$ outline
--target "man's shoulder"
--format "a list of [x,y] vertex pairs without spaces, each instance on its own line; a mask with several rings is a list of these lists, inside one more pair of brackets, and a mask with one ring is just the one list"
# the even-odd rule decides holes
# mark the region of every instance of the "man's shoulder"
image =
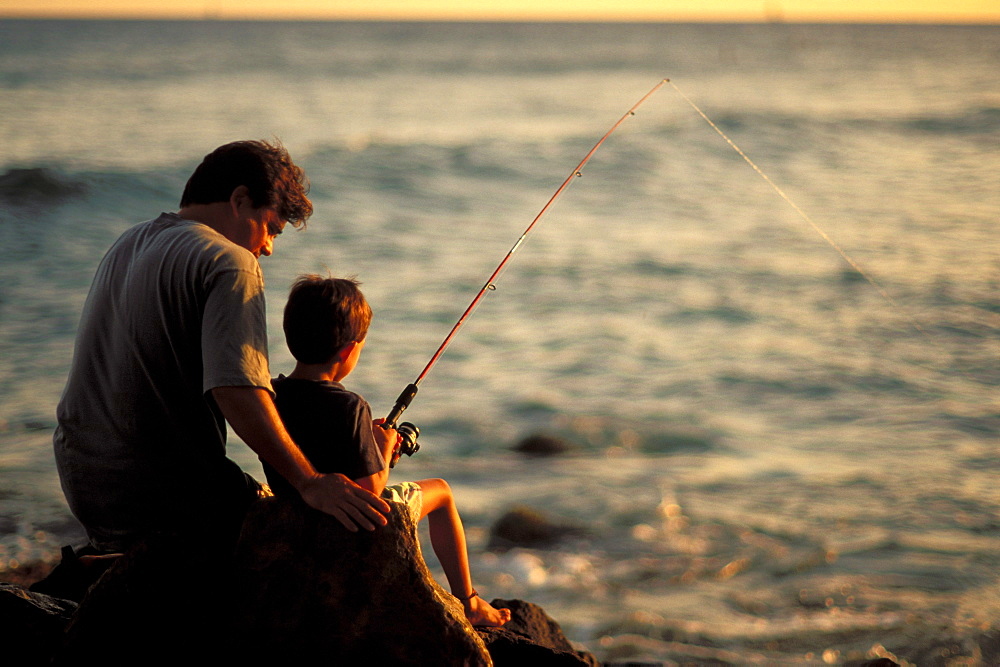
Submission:
[[125,237],[133,235],[148,236],[157,236],[161,234],[183,233],[188,232],[191,228],[197,224],[182,218],[174,213],[163,212],[156,217],[142,222],[137,223],[128,229],[122,236]]
[[259,291],[263,289],[264,277],[256,257],[246,249],[234,243],[217,231],[202,223],[181,218],[173,214],[165,214],[152,222],[162,228],[160,245],[158,251],[173,258],[174,264],[187,275],[194,273],[202,276],[206,285],[214,285],[225,291],[232,290],[235,294],[244,289]]
[[225,268],[248,270],[255,273],[259,271],[259,264],[252,253],[226,238],[223,234],[200,222],[185,219],[175,213],[164,212],[157,217],[135,225],[122,235],[122,239],[131,238],[148,247],[158,247],[157,251],[179,253],[198,258],[207,263],[218,264]]

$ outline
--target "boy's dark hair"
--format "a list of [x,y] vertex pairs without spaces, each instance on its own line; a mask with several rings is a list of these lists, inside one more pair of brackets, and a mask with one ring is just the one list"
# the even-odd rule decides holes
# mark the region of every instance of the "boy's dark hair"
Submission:
[[288,347],[295,359],[304,364],[328,363],[348,343],[364,340],[372,318],[372,311],[359,287],[360,283],[353,279],[343,279],[313,275],[303,275],[298,278],[292,287],[284,310],[283,327]]
[[314,209],[307,195],[309,186],[303,170],[293,163],[286,149],[277,140],[273,144],[263,141],[238,141],[221,146],[207,155],[188,180],[180,201],[181,208],[191,204],[207,204],[228,201],[236,187],[246,186],[254,208],[273,207],[281,218],[296,227],[304,224]]

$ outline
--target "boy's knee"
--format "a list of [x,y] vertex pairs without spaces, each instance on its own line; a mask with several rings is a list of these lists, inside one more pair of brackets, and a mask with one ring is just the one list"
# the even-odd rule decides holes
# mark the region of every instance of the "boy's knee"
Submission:
[[424,492],[437,492],[451,494],[451,488],[446,480],[439,478],[423,479],[418,483]]
[[419,482],[424,494],[425,505],[436,508],[440,508],[449,505],[454,505],[454,497],[450,485],[443,479],[427,479]]

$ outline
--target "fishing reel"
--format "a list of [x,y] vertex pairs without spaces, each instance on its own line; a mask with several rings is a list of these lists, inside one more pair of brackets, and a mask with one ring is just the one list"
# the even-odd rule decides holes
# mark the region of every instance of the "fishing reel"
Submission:
[[419,450],[420,446],[417,440],[420,432],[419,428],[414,424],[410,422],[402,422],[396,428],[398,436],[398,441],[390,462],[390,468],[394,468],[402,454],[411,456]]
[[407,386],[399,396],[393,408],[381,424],[384,429],[395,428],[399,437],[390,461],[390,468],[394,468],[402,453],[411,456],[419,450],[419,445],[417,441],[420,432],[417,426],[409,422],[401,422],[397,424],[398,419],[409,405],[418,390],[415,383]]

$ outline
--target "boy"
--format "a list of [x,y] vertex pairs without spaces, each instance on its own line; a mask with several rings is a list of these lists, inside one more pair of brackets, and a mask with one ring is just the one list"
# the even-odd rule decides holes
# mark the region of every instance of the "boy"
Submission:
[[[397,444],[397,431],[380,428],[383,419],[372,420],[369,404],[359,395],[348,391],[339,383],[354,369],[363,348],[372,313],[355,280],[301,276],[292,287],[284,313],[283,325],[289,349],[298,363],[291,374],[273,381],[276,407],[288,431],[318,472],[340,472],[375,494],[407,505],[415,523],[427,516],[433,548],[446,574],[454,596],[463,604],[465,614],[473,625],[498,627],[510,619],[510,610],[493,608],[475,592],[471,580],[464,531],[449,485],[442,479],[429,479],[386,487],[391,457]],[[272,490],[279,495],[295,491],[271,466],[263,465]]]

